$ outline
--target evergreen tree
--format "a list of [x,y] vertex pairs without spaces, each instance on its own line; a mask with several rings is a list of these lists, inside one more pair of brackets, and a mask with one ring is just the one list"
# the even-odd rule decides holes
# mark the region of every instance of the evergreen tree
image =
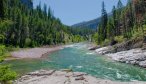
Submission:
[[4,2],[6,0],[0,0],[0,18],[2,18],[3,20],[4,16],[4,7],[5,9],[4,5],[5,7]]
[[117,24],[116,29],[117,29],[116,33],[118,33],[115,35],[120,35],[121,33],[120,29],[121,29],[120,25],[121,27],[121,16],[123,5],[121,1],[122,0],[119,0],[117,6],[117,12],[116,10],[117,16],[116,15],[117,20]]
[[117,13],[116,7],[114,5],[112,11],[113,23],[113,28],[116,30],[112,33],[114,33],[114,36],[119,35],[117,34],[118,28],[117,30],[118,26]]
[[123,2],[122,4],[121,0],[119,0],[117,5],[117,9],[122,9],[123,7]]
[[103,1],[102,5],[102,9],[101,22],[101,33],[100,33],[103,39],[100,40],[104,41],[106,39],[107,35],[106,36],[107,28],[106,30],[108,19],[107,13],[105,9],[105,5]]
[[[112,43],[112,39],[114,42],[114,38],[117,39],[117,37],[122,37],[118,39],[124,38],[128,39],[140,37],[143,38],[141,35],[143,31],[143,35],[145,34],[144,31],[145,33],[145,28],[144,28],[146,24],[145,25],[146,20],[145,19],[146,11],[145,7],[146,9],[146,1],[144,0],[129,0],[127,5],[124,7],[121,1],[122,0],[119,0],[117,4],[117,9],[114,5],[113,7],[112,14],[113,15],[108,17],[106,12],[104,2],[102,4],[102,12],[101,21],[98,27],[98,31],[96,32],[99,32],[95,34],[98,34],[98,44],[102,44],[105,42],[103,41],[108,41],[107,39],[111,40]],[[118,42],[122,42],[120,39]],[[135,34],[135,33],[139,33],[140,34]],[[97,35],[96,36],[92,35],[95,37],[97,37]],[[109,18],[111,19],[108,19]],[[137,36],[138,35],[140,36]]]

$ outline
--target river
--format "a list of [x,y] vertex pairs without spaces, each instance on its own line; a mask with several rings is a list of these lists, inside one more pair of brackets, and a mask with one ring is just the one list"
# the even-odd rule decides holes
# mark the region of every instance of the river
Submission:
[[70,68],[74,70],[73,71],[85,72],[94,76],[98,78],[114,80],[119,81],[146,81],[146,70],[135,66],[117,62],[113,61],[105,56],[98,55],[93,51],[89,51],[87,48],[87,44],[85,43],[80,43],[76,44],[70,45],[63,49],[52,53],[47,58],[39,59],[25,59],[13,60],[4,62],[4,64],[11,64],[13,70],[17,71],[20,74],[24,74],[33,71],[43,69],[54,69],[58,70],[62,69],[66,69]]

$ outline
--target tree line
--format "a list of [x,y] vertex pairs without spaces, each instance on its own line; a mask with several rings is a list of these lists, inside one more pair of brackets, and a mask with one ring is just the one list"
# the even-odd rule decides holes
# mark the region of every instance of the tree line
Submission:
[[98,30],[93,36],[94,41],[98,44],[105,44],[116,40],[119,41],[126,39],[130,39],[134,37],[141,37],[143,38],[146,27],[145,24],[146,26],[146,0],[128,0],[128,2],[126,6],[123,5],[121,1],[122,0],[119,0],[117,4],[117,6],[113,6],[112,13],[109,17],[106,11],[104,1],[102,4],[102,10],[101,21],[99,25],[98,26]]
[[[40,3],[35,9],[27,7],[25,4],[21,3],[21,0],[0,0],[0,44],[3,44],[9,46],[9,45],[21,47],[33,47],[43,45],[53,45],[71,42],[78,42],[84,39],[83,36],[78,35],[74,35],[71,33],[77,30],[72,31],[70,27],[62,24],[60,20],[57,18],[55,18],[51,9],[46,7],[48,6],[44,5],[43,9]],[[76,40],[77,39],[79,40]]]

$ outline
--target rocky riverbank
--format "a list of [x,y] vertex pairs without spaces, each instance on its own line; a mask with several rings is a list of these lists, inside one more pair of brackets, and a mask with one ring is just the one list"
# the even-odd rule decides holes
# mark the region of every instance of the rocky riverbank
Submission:
[[38,71],[29,73],[24,76],[20,77],[19,79],[14,82],[14,84],[146,84],[143,82],[120,82],[112,81],[108,80],[98,79],[85,73],[79,72],[72,72],[65,70],[60,71],[52,70],[42,70]]
[[116,52],[118,53],[113,53],[105,54],[115,60],[120,62],[134,65],[138,65],[138,66],[146,68],[146,50],[143,50],[139,48],[138,49],[134,49],[126,51]]
[[138,66],[146,68],[146,50],[142,50],[141,48],[137,48],[129,50],[122,51],[118,52],[115,52],[114,47],[110,46],[105,47],[99,48],[95,50],[98,54],[101,54],[109,57],[116,61],[118,61],[124,63],[135,65],[139,65]]

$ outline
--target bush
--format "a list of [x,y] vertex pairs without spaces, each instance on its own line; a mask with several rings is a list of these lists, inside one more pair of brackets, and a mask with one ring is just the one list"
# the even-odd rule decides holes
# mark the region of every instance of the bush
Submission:
[[3,62],[6,54],[6,47],[4,45],[0,45],[0,84],[2,83],[3,84],[7,84],[7,82],[16,78],[17,76],[16,72],[12,71],[10,68],[10,66],[6,65],[1,65],[1,62]]
[[111,41],[109,39],[105,39],[103,43],[102,42],[102,46],[106,46],[109,45]]
[[30,47],[32,42],[31,41],[30,37],[29,39],[28,37],[25,41],[25,47]]
[[0,45],[0,56],[2,56],[6,51],[6,47],[4,45]]
[[10,68],[10,66],[1,66],[0,64],[0,82],[5,84],[9,81],[14,80],[17,76],[16,72],[12,71]]
[[124,40],[126,39],[122,36],[117,36],[113,39],[119,43],[126,41]]
[[96,33],[91,37],[93,38],[95,43],[98,44],[98,33]]
[[0,34],[0,43],[4,43],[4,39],[5,39],[4,35]]
[[142,38],[143,36],[143,32],[141,31],[136,31],[138,32],[134,32],[132,36],[132,39]]

